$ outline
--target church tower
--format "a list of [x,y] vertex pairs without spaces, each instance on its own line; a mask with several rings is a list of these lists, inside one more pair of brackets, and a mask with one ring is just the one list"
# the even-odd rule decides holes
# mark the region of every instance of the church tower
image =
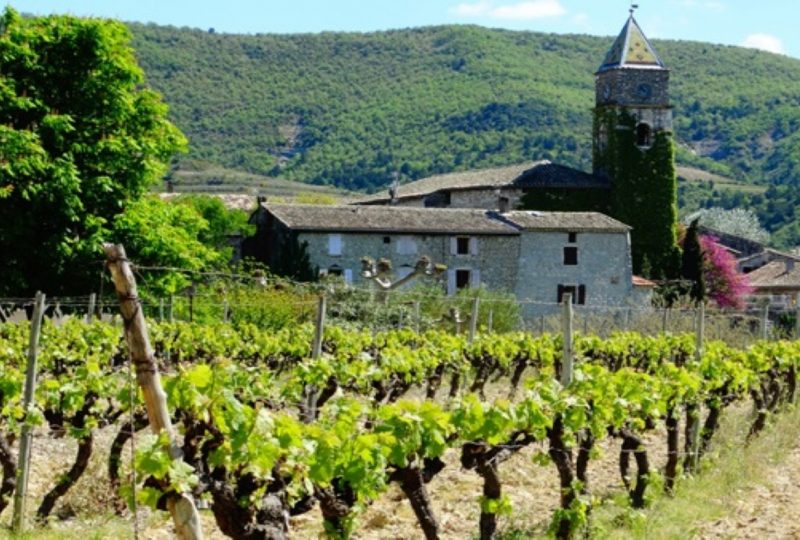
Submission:
[[593,152],[593,173],[608,177],[611,182],[610,214],[633,227],[631,236],[634,271],[656,277],[672,277],[677,273],[680,255],[675,246],[677,226],[676,182],[672,133],[672,108],[669,102],[669,72],[634,18],[632,9],[629,18],[596,73],[596,105],[594,113]]

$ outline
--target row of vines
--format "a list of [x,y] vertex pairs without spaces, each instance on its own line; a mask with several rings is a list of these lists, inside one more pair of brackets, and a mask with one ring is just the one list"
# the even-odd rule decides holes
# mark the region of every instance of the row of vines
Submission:
[[[525,447],[542,443],[534,459],[553,469],[561,485],[560,507],[552,519],[552,533],[568,539],[584,526],[592,506],[589,491],[590,467],[598,442],[611,438],[620,440],[620,471],[633,507],[642,507],[654,473],[643,438],[649,431],[665,434],[664,488],[672,493],[681,473],[692,472],[708,449],[725,408],[738,400],[752,399],[755,407],[750,437],[764,428],[770,414],[795,399],[800,342],[761,342],[743,350],[712,341],[697,355],[692,335],[645,336],[624,332],[602,340],[593,336],[576,336],[574,380],[567,388],[556,382],[562,350],[559,336],[518,333],[480,335],[472,342],[443,332],[398,330],[375,334],[327,327],[321,357],[311,358],[312,327],[300,326],[268,333],[251,326],[160,323],[150,329],[174,421],[180,431],[184,460],[171,460],[166,438],[138,437],[136,462],[139,500],[162,510],[172,494],[188,491],[208,501],[220,531],[231,537],[245,539],[288,538],[290,517],[319,507],[324,531],[330,538],[349,538],[358,527],[357,516],[394,483],[404,492],[427,539],[438,538],[442,533],[426,485],[445,468],[444,452],[459,452],[461,466],[481,476],[483,488],[474,498],[480,506],[479,536],[484,540],[496,536],[499,515],[512,511],[499,474],[502,464]],[[148,426],[141,397],[133,394],[121,328],[112,325],[71,321],[59,327],[46,324],[41,339],[39,382],[34,409],[25,411],[21,405],[28,331],[27,324],[0,324],[0,513],[15,490],[16,462],[14,443],[24,422],[45,425],[53,436],[75,437],[79,446],[72,466],[39,502],[37,515],[45,521],[59,500],[86,471],[97,429],[113,425],[116,432],[107,460],[109,487],[123,494],[122,451],[132,434]],[[121,495],[118,511],[126,507]]]

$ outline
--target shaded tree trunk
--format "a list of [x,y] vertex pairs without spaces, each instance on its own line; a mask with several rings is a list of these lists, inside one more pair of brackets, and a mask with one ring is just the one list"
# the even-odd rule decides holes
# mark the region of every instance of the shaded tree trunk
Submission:
[[671,495],[674,494],[679,456],[679,422],[673,407],[667,411],[666,419],[667,441],[667,460],[665,470],[665,492]]
[[397,471],[398,475],[398,481],[402,490],[408,499],[427,540],[437,540],[439,537],[439,524],[434,512],[424,484],[423,471],[417,467],[408,467]]
[[[572,453],[567,447],[563,439],[564,429],[562,416],[559,414],[555,417],[552,428],[548,432],[549,443],[549,454],[559,472],[560,488],[560,505],[562,510],[570,510],[573,502],[576,498],[576,494],[572,486],[575,476],[572,463]],[[573,538],[572,522],[566,517],[561,517],[556,529],[556,537],[562,540]]]
[[58,499],[68,492],[68,491],[77,481],[87,468],[92,451],[93,435],[90,433],[78,441],[78,448],[75,461],[69,471],[63,476],[59,480],[54,488],[46,494],[37,511],[37,519],[45,521],[52,511]]
[[[628,490],[632,507],[637,508],[642,508],[646,505],[644,496],[648,483],[650,470],[647,453],[640,438],[628,430],[623,430],[620,434],[623,439],[620,455],[620,470],[624,484]],[[635,486],[631,489],[629,470],[630,456],[633,455],[637,464],[637,477]]]
[[126,442],[132,437],[134,432],[144,429],[148,424],[146,416],[142,413],[136,413],[133,420],[134,424],[132,425],[130,420],[124,423],[119,430],[112,442],[109,452],[108,463],[108,473],[110,486],[114,500],[114,507],[117,514],[122,513],[126,506],[125,502],[119,497],[119,488],[121,484],[120,477],[120,469],[122,461],[122,453]]
[[3,472],[2,481],[0,484],[0,513],[1,515],[10,500],[16,486],[16,476],[17,472],[16,457],[13,453],[9,442],[4,435],[0,435],[0,463]]

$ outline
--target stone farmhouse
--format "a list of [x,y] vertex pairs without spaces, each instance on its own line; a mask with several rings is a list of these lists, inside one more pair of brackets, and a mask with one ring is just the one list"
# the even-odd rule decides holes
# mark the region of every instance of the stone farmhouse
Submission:
[[576,305],[621,306],[640,305],[649,292],[647,281],[639,281],[634,285],[630,253],[630,227],[603,214],[592,212],[567,213],[563,212],[516,211],[502,212],[478,209],[431,209],[396,206],[317,206],[262,203],[251,219],[257,226],[258,245],[264,247],[263,258],[271,266],[287,251],[287,242],[305,243],[312,267],[322,274],[341,275],[346,283],[357,284],[362,281],[360,270],[362,257],[390,259],[397,279],[409,274],[421,256],[428,256],[433,262],[448,265],[443,285],[450,295],[463,288],[485,285],[489,289],[513,292],[520,301],[527,302],[526,315],[533,315],[552,311],[565,293],[571,293]]
[[593,165],[591,173],[545,160],[513,166],[440,175],[390,187],[389,193],[364,198],[354,204],[408,206],[434,208],[478,208],[502,212],[522,208],[544,211],[592,211],[604,213],[632,227],[632,255],[634,271],[646,267],[677,270],[676,228],[677,214],[674,161],[672,108],[669,96],[670,71],[663,62],[633,16],[633,10],[595,74],[595,103],[592,136]]

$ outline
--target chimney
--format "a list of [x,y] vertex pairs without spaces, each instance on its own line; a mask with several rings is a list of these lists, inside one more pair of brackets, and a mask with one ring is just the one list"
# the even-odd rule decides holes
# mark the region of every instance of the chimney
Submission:
[[389,186],[389,199],[390,197],[389,205],[397,205],[397,196],[399,185],[399,173],[394,171],[393,176],[393,180]]
[[786,258],[785,261],[785,271],[787,274],[793,272],[795,268],[795,260],[792,258]]

